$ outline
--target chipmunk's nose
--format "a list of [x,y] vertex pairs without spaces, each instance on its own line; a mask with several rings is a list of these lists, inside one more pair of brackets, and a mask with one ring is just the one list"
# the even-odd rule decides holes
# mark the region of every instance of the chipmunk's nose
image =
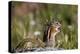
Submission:
[[58,30],[61,31],[61,27],[59,27]]

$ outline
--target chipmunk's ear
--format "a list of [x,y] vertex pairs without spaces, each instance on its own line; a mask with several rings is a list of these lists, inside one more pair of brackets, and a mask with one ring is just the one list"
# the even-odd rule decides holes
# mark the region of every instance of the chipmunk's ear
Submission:
[[59,21],[57,20],[59,19],[53,18],[51,22],[54,23]]

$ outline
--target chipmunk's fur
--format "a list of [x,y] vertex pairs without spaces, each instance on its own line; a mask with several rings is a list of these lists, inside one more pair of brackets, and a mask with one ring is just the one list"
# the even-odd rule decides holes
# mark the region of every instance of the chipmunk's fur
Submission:
[[55,22],[50,24],[49,24],[44,34],[45,34],[43,38],[43,43],[42,40],[41,41],[38,37],[34,36],[31,36],[30,38],[30,36],[25,39],[24,39],[19,43],[15,49],[17,50],[18,49],[28,49],[29,50],[34,47],[35,48],[44,48],[45,46],[48,47],[55,47],[56,42],[55,44],[55,38],[56,34],[60,32],[60,30],[61,24],[59,22]]
[[45,32],[45,34],[43,38],[43,40],[46,44],[46,47],[55,47],[55,43],[56,45],[55,41],[55,37],[60,31],[61,24],[60,23],[55,21],[56,22],[51,23],[47,28]]

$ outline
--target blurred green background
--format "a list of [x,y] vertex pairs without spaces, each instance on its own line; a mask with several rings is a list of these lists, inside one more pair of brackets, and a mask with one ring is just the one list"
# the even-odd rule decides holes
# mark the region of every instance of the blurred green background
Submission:
[[12,48],[15,48],[20,41],[21,41],[28,36],[34,36],[32,35],[38,36],[42,41],[43,39],[44,32],[44,28],[45,28],[47,23],[53,21],[53,19],[55,19],[59,21],[60,21],[62,26],[61,27],[61,32],[57,35],[56,40],[56,47],[60,48],[69,49],[77,49],[78,47],[78,33],[77,35],[78,31],[78,25],[77,20],[78,20],[77,16],[78,12],[77,14],[78,10],[78,6],[77,5],[73,5],[59,4],[40,3],[20,2],[12,2],[11,5],[11,14],[12,12],[11,17],[11,44]]

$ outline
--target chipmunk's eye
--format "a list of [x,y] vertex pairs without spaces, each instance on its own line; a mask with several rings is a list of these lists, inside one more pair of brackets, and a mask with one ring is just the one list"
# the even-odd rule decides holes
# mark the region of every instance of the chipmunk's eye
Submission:
[[57,22],[54,24],[58,25],[60,23]]
[[58,22],[55,23],[58,24]]

